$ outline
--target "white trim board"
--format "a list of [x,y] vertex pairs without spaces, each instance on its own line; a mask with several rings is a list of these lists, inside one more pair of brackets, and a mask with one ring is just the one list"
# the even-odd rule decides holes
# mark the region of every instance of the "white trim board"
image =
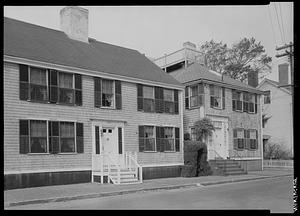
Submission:
[[50,63],[33,60],[23,58],[4,55],[4,62],[8,62],[20,64],[26,64],[32,66],[40,67],[49,68],[61,71],[76,73],[84,75],[100,77],[106,79],[116,79],[122,81],[134,83],[138,83],[148,85],[153,85],[163,87],[167,87],[183,91],[185,87],[183,86],[164,83],[147,80],[143,80],[138,78],[129,77],[115,74],[85,69],[62,65],[59,65],[54,63]]
[[4,171],[4,175],[13,174],[33,173],[37,173],[54,172],[59,172],[76,171],[92,171],[92,168],[90,167],[80,167],[76,168],[72,168],[58,169],[47,169],[31,170],[22,170],[8,171]]
[[168,164],[141,164],[141,165],[143,168],[146,167],[144,168],[149,167],[157,167],[172,166],[180,166],[185,164],[183,163],[172,163]]

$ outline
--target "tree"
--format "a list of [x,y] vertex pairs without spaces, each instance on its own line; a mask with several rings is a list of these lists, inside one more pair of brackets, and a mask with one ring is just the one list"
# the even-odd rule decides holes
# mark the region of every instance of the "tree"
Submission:
[[194,125],[196,136],[196,140],[204,142],[208,136],[210,136],[215,129],[210,119],[206,117],[203,118],[195,122]]
[[206,61],[208,68],[213,70],[227,75],[234,79],[238,80],[243,81],[248,77],[248,73],[253,72],[263,75],[270,72],[271,67],[269,64],[272,60],[265,52],[263,45],[261,45],[261,42],[256,42],[253,37],[249,39],[245,38],[234,44],[233,44],[231,48],[221,42],[214,42],[213,40],[206,42],[200,46],[200,50],[206,54]]

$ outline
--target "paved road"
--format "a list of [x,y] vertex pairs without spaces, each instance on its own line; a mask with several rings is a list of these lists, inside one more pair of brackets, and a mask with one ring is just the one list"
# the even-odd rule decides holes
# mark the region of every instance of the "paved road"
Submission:
[[281,212],[293,212],[292,208],[293,204],[292,191],[293,193],[292,181],[292,177],[281,177],[271,179],[257,180],[246,182],[207,186],[201,186],[197,188],[179,189],[167,191],[146,192],[108,197],[97,198],[71,201],[42,204],[11,207],[7,209],[95,209],[200,209],[204,210],[209,209],[270,209],[272,213]]

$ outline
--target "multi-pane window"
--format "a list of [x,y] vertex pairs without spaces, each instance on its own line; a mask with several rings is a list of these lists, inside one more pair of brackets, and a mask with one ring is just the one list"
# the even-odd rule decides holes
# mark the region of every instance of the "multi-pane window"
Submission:
[[256,98],[255,94],[250,94],[249,92],[249,96],[248,111],[250,113],[255,113],[256,105]]
[[201,106],[204,104],[204,85],[201,83],[199,84],[188,87],[187,86],[185,91],[186,91],[185,95],[186,99],[186,108],[193,108]]
[[163,113],[178,114],[179,112],[178,90],[168,89],[160,87],[156,87],[138,84],[137,85],[137,110],[139,111],[150,112]]
[[233,90],[232,93],[232,106],[234,111],[243,111],[242,95],[242,92],[237,91]]
[[33,67],[26,65],[19,65],[20,83],[20,99],[25,100],[37,102],[48,102],[52,103],[73,105],[75,104],[81,106],[82,102],[81,75],[77,74],[61,72],[55,70],[42,68]]
[[166,152],[170,151],[172,152],[181,150],[180,149],[179,128],[170,127],[148,126],[139,126],[139,151],[142,152],[152,151],[161,152]]
[[249,138],[250,142],[249,145],[250,143],[249,148],[250,150],[254,150],[258,149],[257,136],[257,130],[249,130]]
[[72,122],[60,122],[60,152],[75,152],[75,136],[74,123]]
[[225,89],[221,87],[214,85],[209,85],[210,91],[210,104],[212,108],[226,109],[225,108]]
[[114,106],[114,92],[113,87],[114,81],[112,80],[108,80],[102,79],[102,107],[109,107],[113,108]]
[[47,153],[47,125],[46,121],[32,120],[30,122],[30,148],[29,152],[32,153]]
[[234,149],[239,150],[243,150],[244,148],[244,130],[242,129],[234,129],[233,132],[234,145]]
[[265,91],[264,98],[264,104],[270,104],[271,102],[271,95],[270,91]]
[[149,112],[154,112],[154,87],[148,86],[143,86],[143,103],[144,101],[143,105],[144,111]]
[[20,154],[35,153],[50,153],[54,154],[59,153],[72,153],[76,152],[79,153],[83,153],[84,149],[83,138],[83,123],[65,122],[52,121],[40,120],[20,120]]
[[163,89],[163,94],[165,110],[166,113],[174,113],[175,109],[174,98],[174,91],[169,89]]
[[59,102],[61,103],[70,104],[74,104],[74,93],[73,78],[73,74],[59,72],[58,76],[59,98]]
[[174,151],[175,149],[174,131],[174,128],[172,127],[164,127],[164,135],[165,151]]
[[154,126],[145,126],[144,131],[145,147],[145,151],[155,151],[155,141],[154,130]]

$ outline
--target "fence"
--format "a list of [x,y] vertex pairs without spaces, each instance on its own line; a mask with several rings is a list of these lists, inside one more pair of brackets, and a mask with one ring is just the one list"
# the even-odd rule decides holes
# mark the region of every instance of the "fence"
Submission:
[[266,168],[270,167],[271,168],[293,168],[294,164],[293,166],[293,160],[264,160],[263,162],[263,166]]

